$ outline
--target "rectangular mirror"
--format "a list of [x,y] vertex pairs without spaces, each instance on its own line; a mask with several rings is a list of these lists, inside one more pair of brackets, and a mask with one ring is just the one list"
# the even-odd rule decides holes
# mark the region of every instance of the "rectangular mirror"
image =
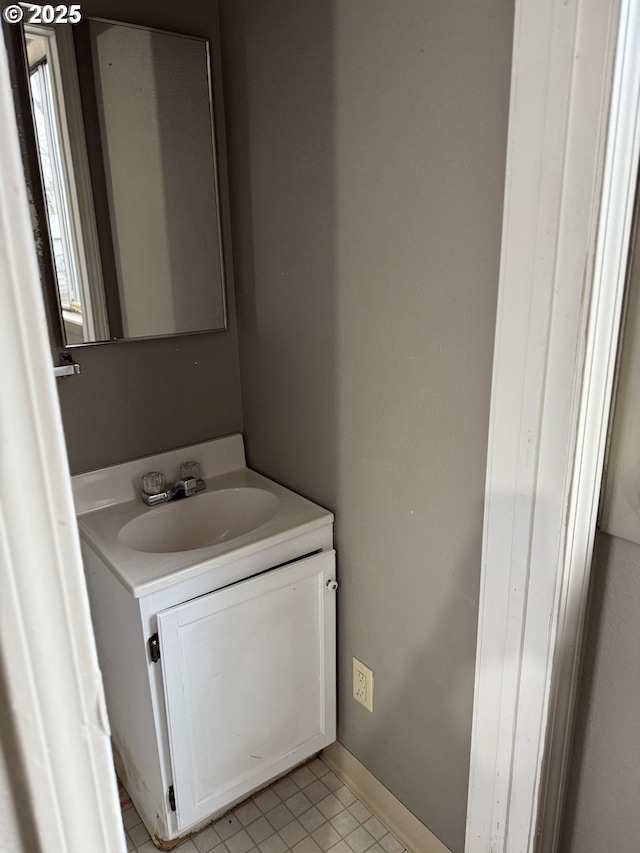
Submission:
[[91,18],[76,26],[24,26],[33,114],[62,323],[67,346],[108,341],[174,335],[226,328],[225,278],[209,50],[207,40]]

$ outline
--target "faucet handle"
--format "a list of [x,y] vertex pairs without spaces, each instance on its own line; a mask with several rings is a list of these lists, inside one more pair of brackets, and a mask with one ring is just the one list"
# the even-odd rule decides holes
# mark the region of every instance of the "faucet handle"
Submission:
[[188,461],[181,464],[180,469],[180,480],[186,480],[195,479],[196,481],[201,479],[201,467],[199,462],[195,461]]
[[184,490],[184,494],[187,498],[206,488],[206,484],[201,477],[201,467],[199,462],[195,461],[186,461],[180,467],[180,478],[178,483],[182,484]]
[[164,478],[162,472],[152,471],[142,475],[142,483],[143,493],[150,496],[159,494],[165,491]]

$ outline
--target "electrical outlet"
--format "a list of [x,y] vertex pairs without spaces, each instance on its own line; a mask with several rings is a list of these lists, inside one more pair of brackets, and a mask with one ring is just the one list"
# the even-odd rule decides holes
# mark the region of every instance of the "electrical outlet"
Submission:
[[353,697],[361,704],[371,712],[373,712],[373,694],[374,682],[373,671],[364,665],[364,664],[354,657],[353,660]]

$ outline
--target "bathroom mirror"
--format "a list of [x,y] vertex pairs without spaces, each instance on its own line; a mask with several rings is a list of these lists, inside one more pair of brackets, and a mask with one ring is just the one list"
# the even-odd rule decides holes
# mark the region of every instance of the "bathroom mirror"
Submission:
[[32,109],[58,295],[60,320],[67,346],[215,330],[226,328],[224,258],[208,40],[99,19],[88,19],[75,26],[24,26]]

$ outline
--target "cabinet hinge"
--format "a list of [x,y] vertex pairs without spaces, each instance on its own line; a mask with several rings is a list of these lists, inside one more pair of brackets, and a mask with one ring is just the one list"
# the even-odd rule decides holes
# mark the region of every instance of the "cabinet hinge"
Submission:
[[151,662],[155,663],[160,660],[160,653],[159,636],[157,632],[149,638],[148,643],[149,653]]
[[174,787],[172,784],[168,789],[168,799],[170,808],[172,812],[176,812],[176,805]]

